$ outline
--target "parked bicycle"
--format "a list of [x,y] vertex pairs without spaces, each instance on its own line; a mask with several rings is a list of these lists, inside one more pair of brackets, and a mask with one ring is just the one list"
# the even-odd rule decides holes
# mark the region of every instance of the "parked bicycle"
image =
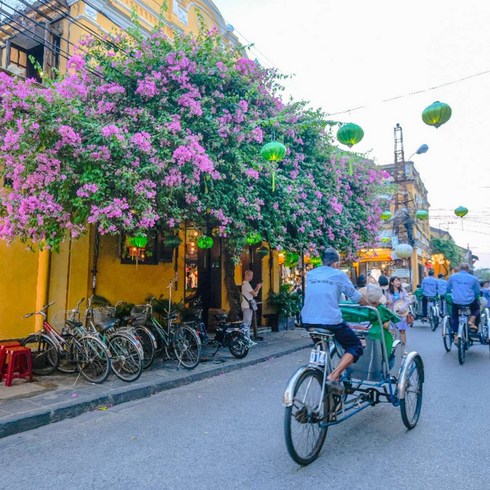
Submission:
[[[81,323],[68,319],[61,335],[47,320],[47,309],[55,303],[51,302],[44,306],[41,310],[24,315],[24,319],[36,315],[41,315],[43,319],[43,326],[41,331],[31,334],[22,341],[22,345],[31,348],[33,364],[33,373],[40,375],[47,375],[58,369],[63,372],[69,373],[77,371],[92,383],[101,383],[107,379],[111,368],[111,355],[105,345],[95,336],[88,334]],[[83,298],[72,311],[77,311]]]
[[144,353],[140,342],[129,330],[118,328],[120,321],[114,317],[116,309],[107,307],[97,308],[93,307],[93,297],[91,297],[86,312],[86,326],[89,332],[95,335],[107,345],[112,357],[112,362],[111,366],[112,370],[117,377],[124,381],[129,382],[137,380],[140,376],[143,370],[143,365]]
[[176,312],[171,310],[171,299],[169,299],[168,309],[162,311],[166,323],[165,327],[153,314],[153,305],[155,298],[151,297],[146,305],[136,305],[131,312],[136,322],[142,321],[155,337],[157,345],[156,351],[156,355],[161,355],[164,353],[168,359],[176,359],[178,362],[178,367],[182,366],[187,369],[193,369],[200,363],[202,351],[201,342],[195,331],[187,325],[174,323],[178,315]]

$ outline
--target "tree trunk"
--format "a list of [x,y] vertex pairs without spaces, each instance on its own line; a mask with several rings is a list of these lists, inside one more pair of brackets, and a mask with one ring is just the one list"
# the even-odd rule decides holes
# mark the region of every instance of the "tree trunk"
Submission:
[[229,251],[227,246],[223,247],[224,275],[224,279],[228,302],[229,302],[230,308],[228,319],[230,321],[237,321],[241,319],[241,302],[239,286],[236,285],[235,280],[235,264],[232,259],[232,256]]

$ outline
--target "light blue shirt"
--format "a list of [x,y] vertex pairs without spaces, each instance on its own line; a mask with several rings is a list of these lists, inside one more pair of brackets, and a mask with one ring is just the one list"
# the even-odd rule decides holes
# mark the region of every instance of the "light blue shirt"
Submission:
[[421,287],[423,295],[427,297],[434,297],[437,295],[438,287],[438,282],[436,278],[432,276],[427,276],[429,277],[424,278],[421,284]]
[[480,286],[477,278],[466,271],[461,271],[454,274],[449,278],[447,286],[447,292],[452,294],[452,300],[454,304],[465,306],[470,305],[475,299],[480,297]]
[[327,266],[320,266],[308,272],[306,276],[305,301],[301,313],[303,322],[312,324],[333,325],[339,324],[343,321],[341,312],[339,305],[342,293],[355,302],[359,303],[362,297],[361,293],[355,289],[349,278],[343,271]]
[[438,286],[437,287],[437,291],[440,296],[444,296],[446,294],[447,288],[447,282],[445,279],[439,278],[441,279],[437,279]]

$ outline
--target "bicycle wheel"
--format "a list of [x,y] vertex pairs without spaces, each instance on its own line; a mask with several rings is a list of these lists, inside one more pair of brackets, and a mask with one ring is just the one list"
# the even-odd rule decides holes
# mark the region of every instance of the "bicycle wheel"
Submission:
[[285,413],[284,425],[286,445],[289,454],[296,463],[305,466],[316,460],[323,446],[327,433],[327,427],[321,427],[320,422],[328,420],[328,397],[321,398],[323,373],[315,369],[308,369],[300,376],[293,391],[294,396],[293,405],[286,408]]
[[60,372],[67,373],[75,373],[77,369],[73,344],[74,344],[74,336],[70,334],[63,334],[62,336],[65,342],[61,345],[61,349],[59,353],[60,360],[57,368]]
[[406,380],[400,379],[401,383],[405,382],[405,397],[400,400],[400,404],[401,416],[404,424],[407,429],[413,429],[416,425],[420,416],[423,393],[423,388],[424,370],[422,361],[420,357],[416,356],[412,360],[404,374]]
[[245,358],[247,356],[249,349],[247,341],[243,333],[238,332],[234,332],[230,334],[231,338],[228,347],[231,354],[235,357],[239,359]]
[[111,369],[111,355],[107,347],[102,341],[95,337],[89,336],[77,338],[74,342],[74,355],[78,371],[90,382],[99,384],[105,381],[109,376]]
[[467,330],[466,332],[467,326],[465,322],[460,330],[462,334],[462,335],[458,337],[457,347],[458,351],[458,360],[460,365],[463,365],[465,361]]
[[446,352],[450,352],[452,347],[453,342],[453,338],[452,331],[450,324],[450,318],[449,316],[445,316],[443,320],[441,331],[442,331],[443,341]]
[[135,341],[136,340],[125,334],[117,333],[111,336],[108,342],[108,346],[110,351],[112,360],[111,364],[112,370],[117,377],[124,381],[129,382],[137,380],[141,375],[143,368],[143,357],[141,354],[139,344]]
[[149,368],[152,364],[155,358],[155,355],[157,344],[156,338],[148,328],[143,326],[135,326],[134,329],[137,336],[142,346],[143,350],[143,369]]
[[29,348],[31,350],[32,362],[32,370],[34,374],[41,375],[49,375],[55,371],[59,364],[59,355],[57,347],[52,339],[44,334],[40,333],[38,334],[32,334],[21,341],[22,345]]
[[430,326],[432,331],[435,331],[437,328],[439,322],[439,318],[438,315],[436,315],[434,306],[433,308],[432,306],[429,311],[429,320]]
[[172,341],[174,353],[179,363],[187,369],[193,369],[199,364],[201,357],[201,342],[194,330],[187,326],[183,325],[180,325],[175,328]]
[[165,335],[162,330],[158,327],[152,324],[145,324],[146,328],[148,328],[155,338],[156,340],[155,357],[157,357],[161,356],[163,352],[166,345],[166,342]]

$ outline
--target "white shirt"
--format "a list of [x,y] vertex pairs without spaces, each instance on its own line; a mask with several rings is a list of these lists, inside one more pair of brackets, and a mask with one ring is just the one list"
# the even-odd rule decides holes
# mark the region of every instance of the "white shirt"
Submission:
[[247,281],[243,281],[241,289],[242,296],[241,307],[243,309],[250,309],[250,307],[248,301],[254,298],[253,294],[251,293],[254,291],[249,282]]

